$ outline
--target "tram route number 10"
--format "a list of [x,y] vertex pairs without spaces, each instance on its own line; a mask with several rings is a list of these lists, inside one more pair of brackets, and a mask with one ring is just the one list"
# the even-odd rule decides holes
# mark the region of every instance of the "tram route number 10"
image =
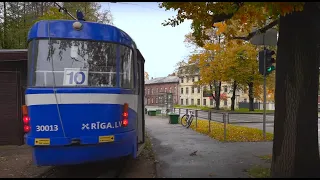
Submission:
[[80,68],[65,68],[64,71],[64,80],[63,85],[70,86],[83,85],[87,85],[87,79],[88,71],[84,70],[80,70]]

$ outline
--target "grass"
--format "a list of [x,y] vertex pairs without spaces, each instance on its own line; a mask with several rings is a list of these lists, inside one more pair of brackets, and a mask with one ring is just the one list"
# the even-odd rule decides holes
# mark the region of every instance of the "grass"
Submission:
[[[244,113],[263,113],[263,110],[260,110],[256,109],[253,111],[249,111],[249,109],[247,108],[243,108],[235,109],[235,111],[231,111],[230,109],[222,108],[221,107],[219,111],[231,112]],[[177,108],[192,109],[204,110],[202,111],[214,110],[213,108],[204,106],[198,106],[194,105],[184,106],[176,105],[173,107]],[[274,113],[274,110],[266,110],[267,113]]]
[[[228,142],[253,142],[268,141],[272,141],[273,139],[273,134],[271,133],[266,133],[266,140],[263,139],[263,131],[259,129],[246,127],[239,126],[228,124],[227,123],[227,127],[226,140]],[[220,141],[224,141],[224,124],[222,123],[211,121],[210,123],[210,127],[211,131],[209,133],[209,122],[208,120],[204,120],[198,119],[197,122],[197,129],[196,127],[196,123],[195,119],[194,119],[190,128],[200,133],[205,134],[212,138]]]
[[266,168],[261,166],[255,166],[247,170],[249,176],[252,178],[269,178],[270,176],[270,168]]
[[268,155],[260,156],[261,161],[262,160],[264,160],[268,163],[271,163],[272,157],[272,155],[270,154]]
[[189,105],[189,106],[174,105],[174,108],[180,108],[191,109],[195,109],[207,111],[212,109],[212,108],[204,106]]
[[[256,166],[258,165],[254,166],[247,170],[248,175],[252,178],[270,178],[270,172],[271,172],[270,168],[263,167],[261,166]],[[267,163],[271,163],[272,157],[272,155],[271,154],[267,155],[259,156],[260,159],[265,161]]]
[[145,135],[145,143],[144,150],[142,152],[143,155],[148,158],[152,160],[155,160],[155,155],[153,150],[152,145],[150,138],[146,132]]

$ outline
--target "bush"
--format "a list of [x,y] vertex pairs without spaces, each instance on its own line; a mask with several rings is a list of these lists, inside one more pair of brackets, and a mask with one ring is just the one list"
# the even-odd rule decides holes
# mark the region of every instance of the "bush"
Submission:
[[[263,131],[259,129],[246,127],[239,126],[228,124],[227,125],[226,141],[231,142],[253,142],[264,141],[263,136]],[[209,136],[210,137],[220,141],[224,141],[224,124],[222,123],[212,121],[211,120],[210,125],[211,130],[209,134],[209,121],[207,120],[202,120],[198,119],[197,122],[197,129],[196,127],[196,123],[195,119],[194,119],[191,126],[189,127],[196,131]],[[266,133],[266,141],[272,141],[273,139],[273,134],[271,133]]]

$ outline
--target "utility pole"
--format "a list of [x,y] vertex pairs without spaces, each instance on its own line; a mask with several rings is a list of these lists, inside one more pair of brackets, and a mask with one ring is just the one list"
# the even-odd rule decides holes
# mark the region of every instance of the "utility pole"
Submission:
[[[266,68],[264,68],[264,73],[263,77],[264,81],[263,86],[263,137],[265,141],[266,137]],[[264,67],[266,67],[266,59],[267,53],[266,48],[264,45]]]

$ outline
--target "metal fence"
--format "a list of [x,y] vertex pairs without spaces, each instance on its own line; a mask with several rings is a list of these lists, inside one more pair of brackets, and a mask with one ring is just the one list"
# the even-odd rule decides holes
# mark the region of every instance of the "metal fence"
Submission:
[[[226,120],[228,124],[247,123],[263,123],[263,113],[246,113],[228,112],[216,111],[212,110],[208,111],[202,110],[192,109],[178,108],[174,108],[173,112],[179,114],[180,116],[186,114],[189,110],[194,111],[194,114],[199,118],[206,120],[214,121],[223,123],[224,122],[223,118],[223,114],[227,114],[227,120]],[[266,123],[272,123],[274,122],[274,118],[273,113],[267,113],[266,119]]]
[[[173,112],[177,114],[181,117],[185,114],[186,114],[190,111],[193,111],[195,123],[195,126],[197,129],[198,125],[198,119],[204,120],[208,120],[208,131],[210,134],[211,130],[211,122],[213,121],[221,123],[225,124],[224,125],[224,140],[226,141],[227,128],[227,124],[236,124],[255,123],[263,123],[263,113],[244,113],[228,112],[216,111],[212,110],[208,111],[203,110],[191,109],[177,108],[173,108]],[[273,113],[268,113],[266,117],[266,123],[272,123],[274,122],[274,118]]]

